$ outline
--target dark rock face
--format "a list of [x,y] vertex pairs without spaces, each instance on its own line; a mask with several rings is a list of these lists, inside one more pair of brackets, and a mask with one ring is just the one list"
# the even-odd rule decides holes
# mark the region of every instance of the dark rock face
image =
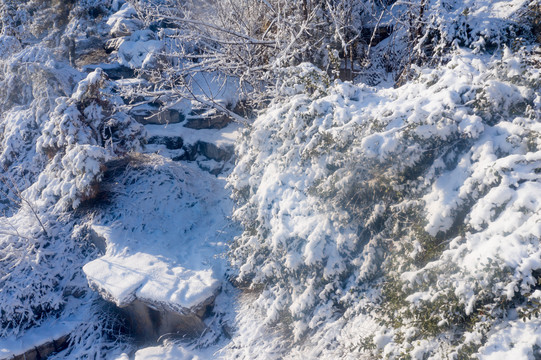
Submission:
[[175,123],[179,123],[185,120],[185,116],[177,110],[171,109],[159,110],[159,108],[155,109],[137,109],[137,108],[130,111],[130,115],[138,122],[144,125],[149,124],[159,124],[161,125]]
[[172,159],[175,161],[180,161],[184,160],[191,161],[195,161],[197,158],[199,154],[198,153],[198,148],[197,144],[193,145],[185,145],[184,148],[185,151],[183,155],[177,158]]
[[230,160],[233,155],[234,151],[233,146],[225,147],[219,147],[213,143],[209,143],[201,141],[197,142],[198,152],[210,159],[217,161],[226,161]]
[[204,117],[188,118],[187,123],[183,126],[193,129],[221,129],[228,125],[231,121],[231,118],[226,115],[216,115],[211,117]]
[[107,54],[109,54],[119,49],[121,44],[125,41],[124,38],[114,38],[106,41],[104,45],[104,49]]
[[183,156],[179,160],[183,160],[194,161],[198,159],[201,155],[209,159],[214,160],[218,162],[225,161],[229,161],[233,157],[234,153],[234,146],[232,145],[220,147],[215,144],[203,141],[199,141],[192,145],[184,145],[185,152]]
[[90,228],[90,240],[92,244],[96,247],[101,254],[104,254],[106,251],[106,239],[98,234],[94,229]]
[[177,136],[151,136],[147,141],[148,144],[156,144],[165,145],[167,149],[172,150],[181,149],[183,146],[183,141],[181,137]]
[[368,44],[372,41],[372,46],[374,46],[391,35],[393,31],[393,27],[388,25],[386,26],[379,26],[376,28],[370,27],[366,27],[362,29],[361,36],[362,41]]
[[95,51],[104,47],[104,43],[105,43],[103,39],[97,36],[91,36],[86,38],[76,39],[74,41],[75,51],[75,55],[78,57],[84,54]]
[[193,129],[221,129],[228,125],[232,120],[230,117],[224,114],[218,113],[216,111],[207,109],[193,109],[187,118],[187,123],[183,126]]
[[69,343],[69,335],[66,334],[52,341],[47,342],[36,347],[22,354],[16,355],[9,359],[11,360],[41,360],[45,359],[52,354],[66,349]]
[[129,79],[135,77],[135,73],[134,70],[126,66],[122,65],[116,65],[118,66],[104,67],[103,70],[111,80]]
[[69,54],[72,65],[76,65],[78,67],[83,67],[89,64],[94,64],[103,62],[107,60],[107,55],[104,49],[104,41],[100,37],[94,36],[89,37],[80,39],[73,40],[73,48],[69,48],[70,54]]
[[137,299],[128,305],[119,309],[120,312],[125,319],[130,332],[137,342],[142,343],[149,343],[156,342],[161,336],[174,337],[182,337],[187,336],[192,337],[201,335],[206,328],[203,319],[209,308],[213,306],[214,296],[201,304],[195,309],[186,310],[183,312],[176,312],[162,305],[150,304]]
[[179,24],[178,24],[171,20],[165,19],[161,19],[159,20],[153,21],[148,27],[150,31],[156,32],[160,30],[160,29],[175,28],[180,28]]

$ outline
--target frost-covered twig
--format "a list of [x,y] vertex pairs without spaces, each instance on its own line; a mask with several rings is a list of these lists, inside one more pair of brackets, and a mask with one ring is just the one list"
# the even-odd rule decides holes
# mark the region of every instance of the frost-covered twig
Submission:
[[45,226],[36,210],[35,205],[28,199],[23,195],[23,193],[13,179],[8,178],[4,175],[0,174],[0,180],[9,190],[16,198],[11,197],[4,192],[0,190],[1,193],[13,202],[23,203],[27,205],[33,215],[37,220],[44,234],[49,238],[49,234]]
[[[176,21],[182,23],[186,23],[194,26],[205,27],[232,35],[246,40],[246,42],[241,43],[244,44],[270,45],[274,45],[277,43],[274,41],[270,41],[260,40],[249,36],[226,28],[220,27],[210,23],[183,18],[171,16],[165,16],[161,15],[160,18],[164,18],[170,20]],[[223,42],[223,40],[218,40],[216,41]],[[238,43],[232,43],[235,44],[240,44]]]

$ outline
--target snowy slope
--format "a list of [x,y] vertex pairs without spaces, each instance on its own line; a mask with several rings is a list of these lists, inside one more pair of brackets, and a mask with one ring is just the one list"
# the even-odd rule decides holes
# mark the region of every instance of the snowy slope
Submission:
[[217,257],[225,250],[225,244],[233,236],[228,218],[232,204],[224,187],[225,181],[201,170],[196,165],[175,163],[158,156],[142,156],[133,160],[123,169],[118,171],[106,184],[110,203],[106,211],[93,219],[91,228],[106,241],[106,254],[86,265],[83,269],[91,285],[96,287],[119,306],[128,304],[135,298],[143,299],[180,310],[194,308],[215,294],[224,278],[224,262]]
[[[59,359],[471,359],[540,358],[541,274],[541,47],[541,5],[538,0],[348,1],[385,28],[385,38],[377,44],[363,34],[367,25],[334,18],[335,33],[320,41],[336,48],[348,30],[357,36],[340,53],[322,44],[314,61],[327,66],[326,72],[294,59],[302,44],[294,44],[314,19],[295,19],[283,29],[275,29],[273,3],[296,7],[298,3],[230,1],[244,10],[268,8],[249,30],[258,35],[293,29],[290,44],[254,44],[237,32],[254,19],[235,19],[233,33],[225,23],[213,28],[226,42],[184,37],[186,29],[169,17],[190,9],[198,1],[167,9],[168,0],[148,1],[101,0],[0,3],[0,212],[0,358],[9,358],[70,333],[68,348],[51,357]],[[188,120],[209,114],[204,107],[211,105],[230,111],[251,92],[236,79],[215,72],[197,73],[197,69],[216,60],[212,56],[228,46],[244,46],[245,54],[264,45],[263,57],[218,59],[217,63],[247,66],[250,61],[264,66],[245,73],[247,79],[265,69],[265,82],[277,84],[264,98],[265,109],[248,126],[232,123],[221,129],[188,129]],[[159,333],[147,344],[126,336],[135,332],[121,311],[138,302],[157,314],[198,314],[202,331],[178,340],[177,333]],[[355,66],[365,84],[336,81],[334,59],[347,50],[360,57]],[[160,108],[178,123],[150,124],[142,117],[155,114]],[[167,19],[153,17],[152,8],[167,10]],[[176,59],[163,51],[180,51],[191,59]],[[174,78],[186,67],[193,76]],[[218,10],[208,20],[220,19]],[[235,147],[237,160],[229,159]]]

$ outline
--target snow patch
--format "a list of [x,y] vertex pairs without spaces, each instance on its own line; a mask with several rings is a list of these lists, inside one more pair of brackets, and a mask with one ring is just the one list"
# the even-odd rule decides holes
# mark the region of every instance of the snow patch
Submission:
[[149,303],[165,304],[176,310],[188,309],[193,308],[211,298],[219,288],[220,283],[213,275],[212,270],[193,271],[179,266],[173,266],[154,256],[142,253],[138,253],[130,256],[113,256],[107,255],[97,259],[85,265],[83,269],[88,279],[90,286],[97,289],[105,298],[113,301],[120,307],[127,305],[136,298]]

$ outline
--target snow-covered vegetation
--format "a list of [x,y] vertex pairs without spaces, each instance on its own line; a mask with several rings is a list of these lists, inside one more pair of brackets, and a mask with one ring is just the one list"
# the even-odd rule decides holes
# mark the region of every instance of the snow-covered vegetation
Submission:
[[36,352],[37,356],[64,359],[285,359],[535,359],[541,357],[541,45],[541,3],[537,0],[294,1],[58,0],[4,1],[0,5],[0,358]]
[[[304,64],[297,69],[298,78],[283,85],[287,100],[274,102],[239,143],[237,165],[230,178],[235,196],[242,205],[234,214],[246,230],[234,242],[230,253],[240,281],[265,288],[254,303],[264,314],[262,326],[284,325],[283,336],[297,346],[319,352],[347,353],[366,350],[366,343],[376,345],[372,356],[395,356],[412,351],[429,355],[467,352],[481,345],[492,325],[522,306],[537,285],[536,270],[540,264],[536,193],[538,152],[540,70],[526,68],[519,57],[504,49],[500,58],[475,56],[470,50],[458,49],[448,63],[433,70],[419,68],[415,78],[397,89],[382,89],[337,82],[329,87],[325,73]],[[319,334],[331,321],[335,332],[359,316],[383,325],[379,331],[386,336],[385,342],[374,335],[359,337],[357,344],[344,344],[342,337],[352,334],[336,334],[320,339]]]

